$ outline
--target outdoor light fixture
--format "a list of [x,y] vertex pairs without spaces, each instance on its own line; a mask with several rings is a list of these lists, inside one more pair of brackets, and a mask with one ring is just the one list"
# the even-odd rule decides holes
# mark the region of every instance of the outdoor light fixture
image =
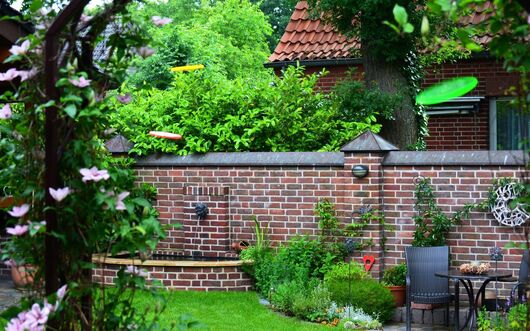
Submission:
[[369,172],[369,170],[367,166],[363,165],[357,165],[352,168],[352,175],[358,178],[363,178],[367,176]]

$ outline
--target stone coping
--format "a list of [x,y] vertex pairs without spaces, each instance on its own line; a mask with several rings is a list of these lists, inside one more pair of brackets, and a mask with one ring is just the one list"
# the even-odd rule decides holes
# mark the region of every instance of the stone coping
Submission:
[[392,166],[396,165],[411,166],[523,166],[529,163],[529,155],[520,150],[516,151],[393,151],[388,153],[385,157],[382,163],[385,166]]
[[136,166],[143,166],[147,167],[152,166],[156,167],[171,166],[216,166],[220,167],[227,166],[285,166],[308,167],[343,167],[344,163],[344,154],[340,152],[244,152],[222,153],[211,152],[211,153],[180,156],[168,154],[155,154],[144,157],[137,158]]
[[140,259],[124,258],[109,257],[104,254],[94,254],[92,257],[92,262],[97,264],[116,265],[152,266],[179,267],[236,267],[251,263],[251,261],[236,260],[216,261],[181,261],[159,260],[149,260],[141,261]]
[[[167,154],[156,154],[137,159],[136,167],[211,167],[240,166],[261,167],[274,166],[279,167],[283,166],[306,167],[344,167],[345,161],[345,154],[351,155],[356,153],[330,152],[236,152],[232,153],[211,153],[196,155],[179,156]],[[530,156],[519,149],[519,151],[389,151],[383,159],[382,166],[523,166],[529,163]]]

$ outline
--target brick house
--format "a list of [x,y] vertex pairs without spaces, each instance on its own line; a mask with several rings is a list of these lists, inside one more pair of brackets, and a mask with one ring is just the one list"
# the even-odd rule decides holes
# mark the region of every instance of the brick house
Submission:
[[[433,66],[427,69],[424,86],[430,85],[445,79],[460,76],[476,76],[480,83],[468,96],[428,109],[430,117],[429,124],[430,135],[427,139],[428,150],[495,150],[500,149],[509,150],[518,149],[522,137],[527,137],[530,130],[530,115],[522,118],[509,106],[509,98],[505,93],[506,89],[515,84],[518,79],[517,75],[503,70],[502,63],[484,53],[458,62]],[[265,66],[273,68],[279,73],[284,67],[298,63],[306,67],[306,73],[318,72],[324,68],[330,73],[319,80],[319,86],[324,90],[328,90],[340,79],[344,78],[348,69],[355,67],[360,78],[363,71],[362,60],[359,56],[360,45],[357,40],[348,39],[337,32],[331,26],[323,24],[320,20],[312,20],[308,18],[308,4],[301,0],[296,6],[282,38]],[[485,19],[485,12],[476,12],[462,23],[478,22]],[[480,38],[480,42],[484,44],[488,42],[488,36]]]

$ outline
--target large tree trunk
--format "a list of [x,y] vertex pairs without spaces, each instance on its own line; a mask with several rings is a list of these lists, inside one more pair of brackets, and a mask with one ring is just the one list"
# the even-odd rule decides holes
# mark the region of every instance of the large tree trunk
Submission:
[[410,145],[416,143],[418,136],[418,132],[417,119],[413,109],[412,99],[410,95],[410,91],[407,80],[398,64],[387,62],[379,59],[371,53],[368,47],[363,47],[362,51],[363,55],[363,63],[365,74],[365,81],[368,87],[377,87],[383,92],[393,94],[399,93],[403,96],[402,101],[398,108],[394,110],[394,120],[380,120],[382,127],[380,134],[383,138],[398,146],[401,150]]

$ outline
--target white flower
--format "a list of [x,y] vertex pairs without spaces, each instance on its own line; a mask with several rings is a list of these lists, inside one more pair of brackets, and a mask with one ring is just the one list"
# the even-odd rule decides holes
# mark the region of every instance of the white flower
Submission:
[[28,204],[24,204],[22,205],[13,207],[13,210],[7,212],[13,217],[17,217],[18,218],[24,216],[29,210],[30,206]]
[[11,54],[16,55],[22,55],[26,54],[30,47],[30,42],[29,40],[25,40],[20,46],[14,45],[9,50]]

